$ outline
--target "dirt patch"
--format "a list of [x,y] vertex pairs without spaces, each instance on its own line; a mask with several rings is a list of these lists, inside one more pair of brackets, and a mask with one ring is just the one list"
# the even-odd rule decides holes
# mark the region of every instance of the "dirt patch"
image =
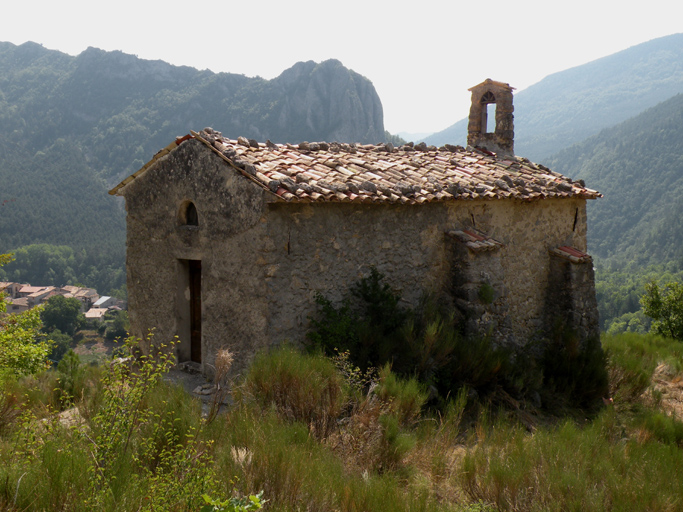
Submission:
[[678,374],[665,364],[660,364],[655,370],[652,381],[654,390],[661,394],[661,406],[664,411],[679,418],[683,417],[683,376]]
[[97,333],[97,331],[80,331],[78,334],[78,339],[72,347],[74,351],[80,358],[83,363],[88,364],[101,363],[111,358],[113,351],[121,344],[112,340],[108,340]]

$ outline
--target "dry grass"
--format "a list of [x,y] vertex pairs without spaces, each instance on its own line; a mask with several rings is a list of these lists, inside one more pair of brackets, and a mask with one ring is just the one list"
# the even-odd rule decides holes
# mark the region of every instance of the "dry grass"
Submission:
[[[232,410],[208,424],[200,420],[199,407],[180,389],[159,387],[145,403],[165,425],[162,431],[150,426],[135,443],[145,444],[145,435],[154,434],[162,449],[170,438],[176,447],[191,431],[206,454],[205,466],[193,467],[199,481],[209,482],[215,498],[261,491],[269,501],[264,510],[299,511],[513,511],[518,512],[557,511],[682,510],[683,425],[672,414],[683,390],[681,374],[669,348],[645,341],[643,346],[611,346],[614,406],[605,407],[590,420],[538,418],[532,432],[520,418],[525,408],[503,397],[494,404],[508,404],[503,412],[485,404],[473,413],[464,390],[441,413],[424,411],[420,388],[383,370],[371,392],[349,384],[332,362],[321,356],[306,356],[288,348],[259,356],[242,384],[237,386]],[[19,418],[0,434],[0,506],[13,511],[13,497],[22,474],[16,510],[84,510],[79,498],[89,489],[89,455],[70,430],[53,421],[39,442],[31,442],[27,425]],[[153,480],[130,460],[130,474],[122,473],[115,510],[139,510],[147,490],[155,490]],[[24,404],[41,415],[48,410],[39,397],[49,402],[48,378],[32,379],[36,388]],[[93,387],[84,419],[86,428],[98,410],[97,389]],[[217,363],[226,376],[232,359],[227,351]],[[655,380],[644,380],[642,376],[652,370]],[[649,363],[661,359],[669,361],[663,366]],[[150,454],[163,454],[150,443]],[[181,457],[179,469],[191,460]],[[166,508],[182,511],[181,503]],[[146,463],[149,471],[162,466]],[[63,448],[73,445],[73,454]]]

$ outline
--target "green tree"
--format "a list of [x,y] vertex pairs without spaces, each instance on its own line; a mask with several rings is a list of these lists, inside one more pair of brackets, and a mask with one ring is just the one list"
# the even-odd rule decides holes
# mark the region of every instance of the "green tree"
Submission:
[[[8,373],[17,375],[32,374],[44,369],[49,365],[48,358],[51,351],[51,341],[41,339],[40,329],[42,325],[40,319],[40,311],[38,307],[19,314],[10,314],[0,320],[0,374]],[[4,312],[5,307],[3,302],[0,308]]]
[[45,305],[41,313],[41,317],[45,330],[50,332],[56,329],[71,336],[79,329],[84,320],[80,310],[81,306],[81,302],[75,298],[68,298],[58,295],[50,298]]
[[54,329],[49,336],[53,343],[52,349],[50,355],[50,360],[54,363],[58,363],[67,352],[69,350],[73,340],[71,336],[61,332],[59,329]]
[[108,340],[127,336],[128,331],[130,327],[127,311],[119,311],[112,314],[113,317],[111,322],[107,322],[106,336]]
[[[0,293],[0,377],[8,374],[21,375],[34,373],[48,366],[48,356],[51,350],[51,341],[41,340],[40,329],[42,325],[40,318],[40,307],[22,313],[5,315],[6,311],[6,304],[4,300],[4,296]],[[0,255],[0,265],[11,261],[11,255]]]
[[653,319],[652,328],[655,332],[664,336],[678,340],[683,340],[683,285],[677,282],[670,283],[661,288],[656,283],[652,282],[646,286],[646,293],[642,296],[640,300],[644,313]]

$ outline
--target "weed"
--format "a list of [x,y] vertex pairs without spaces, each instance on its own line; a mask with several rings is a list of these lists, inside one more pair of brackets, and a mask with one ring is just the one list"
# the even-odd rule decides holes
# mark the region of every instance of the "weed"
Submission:
[[401,379],[395,374],[391,370],[388,364],[379,371],[379,383],[373,391],[381,400],[387,404],[387,408],[391,415],[396,417],[399,424],[405,426],[412,426],[420,415],[422,408],[427,400],[427,394],[424,385],[420,384],[415,378],[406,379]]
[[305,355],[288,346],[284,346],[271,351],[258,354],[248,372],[243,385],[243,391],[253,396],[265,406],[274,405],[282,416],[291,420],[304,422],[320,438],[326,437],[333,427],[345,404],[348,395],[345,382],[330,360],[321,355]]
[[376,368],[370,367],[364,371],[350,361],[350,351],[341,351],[334,349],[334,355],[330,358],[337,370],[342,376],[353,392],[361,394],[369,389],[378,380]]
[[481,302],[485,304],[490,304],[494,302],[495,296],[495,290],[491,285],[487,283],[483,283],[480,287],[478,291],[478,296]]
[[219,512],[223,511],[228,512],[247,512],[253,510],[261,509],[262,507],[268,500],[263,499],[263,490],[259,494],[240,497],[235,497],[222,501],[212,498],[205,494],[203,497],[205,504],[200,510],[200,512]]
[[228,348],[224,348],[217,351],[214,366],[215,371],[214,380],[215,390],[207,417],[207,422],[211,423],[219,413],[221,406],[226,400],[229,387],[228,380],[228,375],[234,359],[234,355]]

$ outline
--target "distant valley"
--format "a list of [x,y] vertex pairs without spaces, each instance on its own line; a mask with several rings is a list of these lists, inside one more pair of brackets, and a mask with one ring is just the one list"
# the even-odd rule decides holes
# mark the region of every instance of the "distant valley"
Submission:
[[639,266],[674,262],[683,267],[683,157],[683,94],[679,94],[635,117],[605,130],[550,157],[546,162],[552,169],[576,179],[583,179],[593,188],[602,191],[604,198],[589,203],[589,245],[593,253],[601,259],[608,259],[622,267],[631,262]]

